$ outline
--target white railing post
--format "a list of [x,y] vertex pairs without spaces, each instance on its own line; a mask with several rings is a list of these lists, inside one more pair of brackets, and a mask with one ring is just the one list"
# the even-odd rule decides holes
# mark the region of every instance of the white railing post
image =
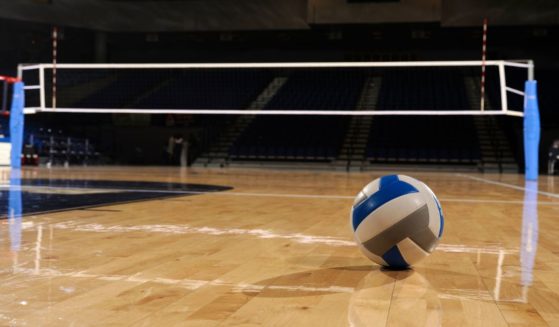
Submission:
[[45,86],[44,69],[45,69],[43,65],[40,65],[39,68],[39,75],[40,95],[40,107],[41,109],[45,109],[46,108],[45,95]]
[[508,109],[507,93],[506,86],[505,73],[505,69],[504,62],[502,62],[498,65],[499,69],[500,90],[501,98],[501,110],[507,113]]
[[17,67],[17,75],[18,79],[20,79],[21,80],[23,76],[23,73],[22,64],[19,64]]

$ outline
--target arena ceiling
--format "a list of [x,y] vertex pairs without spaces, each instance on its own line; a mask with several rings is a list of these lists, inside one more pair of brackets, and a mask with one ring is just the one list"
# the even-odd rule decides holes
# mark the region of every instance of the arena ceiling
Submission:
[[12,1],[0,1],[0,17],[10,19],[23,20],[106,31],[125,32],[198,31],[264,30],[282,30],[307,29],[314,25],[440,22],[444,26],[478,26],[484,16],[488,16],[493,24],[505,25],[542,24],[559,24],[559,1],[555,0],[403,0],[362,0],[358,1],[338,0],[20,0]]

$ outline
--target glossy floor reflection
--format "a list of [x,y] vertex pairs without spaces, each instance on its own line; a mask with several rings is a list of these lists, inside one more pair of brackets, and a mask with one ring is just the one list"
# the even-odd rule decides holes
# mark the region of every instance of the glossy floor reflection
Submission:
[[31,179],[21,178],[21,171],[15,170],[11,172],[9,184],[0,185],[0,198],[10,197],[9,205],[6,201],[0,203],[0,219],[9,216],[8,212],[12,208],[12,203],[20,203],[17,207],[19,215],[26,214],[36,214],[57,211],[70,210],[80,208],[88,208],[117,203],[137,201],[167,197],[192,195],[229,190],[231,187],[215,185],[170,183],[154,182],[128,181],[89,180],[77,179],[47,179],[35,178]]
[[[369,181],[386,172],[357,173],[297,172],[253,170],[177,170],[169,168],[76,168],[70,169],[2,171],[2,204],[6,219],[0,220],[0,325],[19,326],[58,325],[62,326],[115,325],[119,326],[218,325],[379,326],[383,325],[444,326],[559,325],[559,229],[555,221],[559,214],[558,179],[543,177],[539,182],[525,183],[522,176],[442,173],[407,173],[427,183],[440,198],[446,219],[443,241],[432,255],[411,270],[389,271],[370,263],[355,247],[348,224],[349,209],[354,195]],[[89,201],[101,194],[110,200],[87,210],[72,210],[72,199],[78,194]],[[33,208],[49,208],[52,198],[57,203],[70,203],[63,211],[40,213]],[[141,195],[152,192],[157,194],[125,203],[128,194]],[[230,187],[204,187],[199,185],[225,185]]]

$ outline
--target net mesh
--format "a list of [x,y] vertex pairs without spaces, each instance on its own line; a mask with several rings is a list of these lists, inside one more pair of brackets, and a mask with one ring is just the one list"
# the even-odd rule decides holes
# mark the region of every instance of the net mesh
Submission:
[[[27,84],[39,83],[44,93],[44,107],[52,109],[55,95],[57,108],[162,110],[229,110],[294,111],[298,110],[317,111],[480,111],[481,71],[480,66],[454,67],[339,67],[314,68],[310,67],[226,68],[107,68],[58,68],[56,74],[56,94],[53,94],[52,67],[44,68],[44,82],[40,84],[37,71],[25,71],[24,78]],[[503,110],[500,80],[498,66],[488,66],[486,75],[485,110]],[[26,93],[27,107],[40,107],[40,91]],[[512,97],[511,109],[522,110],[522,99]]]
[[[481,62],[318,63],[262,64],[140,64],[58,65],[56,73],[57,84],[53,85],[53,65],[46,64],[24,67],[21,72],[28,88],[26,94],[27,108],[48,112],[119,113],[112,115],[74,115],[80,126],[87,120],[92,135],[111,135],[108,150],[117,162],[169,164],[167,145],[171,135],[183,135],[188,143],[189,158],[201,164],[256,160],[320,161],[347,164],[357,159],[374,163],[455,163],[475,166],[481,162],[481,142],[478,138],[478,129],[497,130],[495,117],[454,117],[458,115],[501,114],[522,115],[522,91],[528,65],[512,67],[517,63],[496,61],[489,62],[486,70],[484,108],[481,112]],[[405,117],[409,115],[436,115],[436,117]],[[109,120],[108,124],[97,123],[100,118]],[[108,134],[103,125],[113,126]],[[228,115],[190,115],[203,113]],[[161,115],[137,115],[141,114],[161,113]]]

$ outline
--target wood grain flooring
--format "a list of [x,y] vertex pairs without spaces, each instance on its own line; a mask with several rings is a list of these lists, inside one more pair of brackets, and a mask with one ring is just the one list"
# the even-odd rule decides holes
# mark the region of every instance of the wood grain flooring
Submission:
[[[447,173],[403,172],[427,183],[441,200],[445,217],[445,231],[440,245],[433,254],[410,270],[390,271],[373,264],[361,254],[353,242],[349,224],[349,211],[355,194],[369,181],[389,172],[347,173],[272,170],[143,168],[120,167],[95,168],[29,169],[22,171],[23,178],[42,178],[213,184],[234,187],[224,192],[178,195],[143,201],[113,204],[87,209],[18,216],[13,214],[0,222],[0,326],[363,326],[484,326],[559,325],[559,178],[542,176],[539,183],[525,183],[522,175],[491,175]],[[10,191],[10,171],[1,171],[3,190]],[[33,192],[33,187],[22,187],[23,192]]]

